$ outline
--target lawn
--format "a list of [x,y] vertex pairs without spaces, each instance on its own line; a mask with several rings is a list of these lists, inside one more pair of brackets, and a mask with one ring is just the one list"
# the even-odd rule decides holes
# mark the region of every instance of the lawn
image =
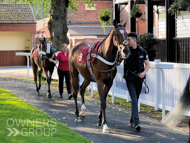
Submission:
[[13,142],[20,143],[26,143],[24,142],[31,143],[40,143],[44,142],[49,143],[85,143],[89,142],[87,139],[77,134],[65,125],[53,119],[49,116],[44,113],[40,110],[30,105],[13,94],[9,93],[6,89],[0,88],[0,142],[3,143],[15,143]]

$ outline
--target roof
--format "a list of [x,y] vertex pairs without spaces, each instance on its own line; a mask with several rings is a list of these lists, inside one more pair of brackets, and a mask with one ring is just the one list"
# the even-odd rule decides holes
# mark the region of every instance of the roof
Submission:
[[[102,25],[82,25],[84,26],[78,25],[71,25],[69,26],[68,24],[69,30],[69,35],[72,36],[105,36],[103,29],[101,26]],[[105,27],[105,33],[108,34],[113,28],[113,26],[111,25],[109,25]]]
[[50,18],[46,18],[38,21],[37,20],[36,31],[38,31],[46,27],[47,27],[49,19]]
[[23,5],[24,4],[15,4],[15,6],[14,6],[11,4],[0,4],[0,23],[36,23],[36,20],[32,9],[30,5],[29,4],[25,4],[24,8]]

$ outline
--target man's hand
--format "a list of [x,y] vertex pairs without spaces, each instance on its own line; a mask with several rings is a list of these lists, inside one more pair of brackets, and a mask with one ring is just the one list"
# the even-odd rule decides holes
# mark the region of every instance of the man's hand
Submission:
[[51,62],[54,60],[50,59],[48,60]]
[[142,73],[141,73],[138,75],[140,78],[144,78],[145,74],[144,72]]

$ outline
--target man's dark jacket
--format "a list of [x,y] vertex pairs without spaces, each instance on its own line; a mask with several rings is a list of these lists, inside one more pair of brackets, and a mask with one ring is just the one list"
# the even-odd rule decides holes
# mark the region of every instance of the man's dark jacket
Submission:
[[[138,63],[139,67],[139,73],[142,73],[144,70],[144,60],[147,59],[148,61],[148,58],[146,50],[139,46],[139,45],[137,46],[138,52],[138,61],[139,65]],[[126,79],[128,72],[130,69],[128,69],[130,62],[133,62],[131,60],[131,56],[129,56],[129,58],[124,60],[124,76],[122,76]],[[132,72],[134,72],[133,70]],[[124,51],[125,53],[125,50]]]

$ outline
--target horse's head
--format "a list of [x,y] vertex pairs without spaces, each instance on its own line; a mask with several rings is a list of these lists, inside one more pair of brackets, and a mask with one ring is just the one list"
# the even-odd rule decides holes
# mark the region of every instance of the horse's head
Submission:
[[[123,59],[127,59],[129,57],[130,53],[129,47],[128,46],[127,37],[127,33],[125,27],[127,23],[126,21],[123,25],[119,23],[120,24],[114,24],[113,35],[113,41],[114,45],[117,49],[116,61],[120,63]],[[124,51],[126,52],[123,52]]]
[[48,59],[53,57],[55,54],[56,50],[53,46],[52,47],[50,43],[47,43],[45,37],[41,40],[40,38],[39,42],[40,41],[39,49],[39,53],[42,61],[43,60]]

